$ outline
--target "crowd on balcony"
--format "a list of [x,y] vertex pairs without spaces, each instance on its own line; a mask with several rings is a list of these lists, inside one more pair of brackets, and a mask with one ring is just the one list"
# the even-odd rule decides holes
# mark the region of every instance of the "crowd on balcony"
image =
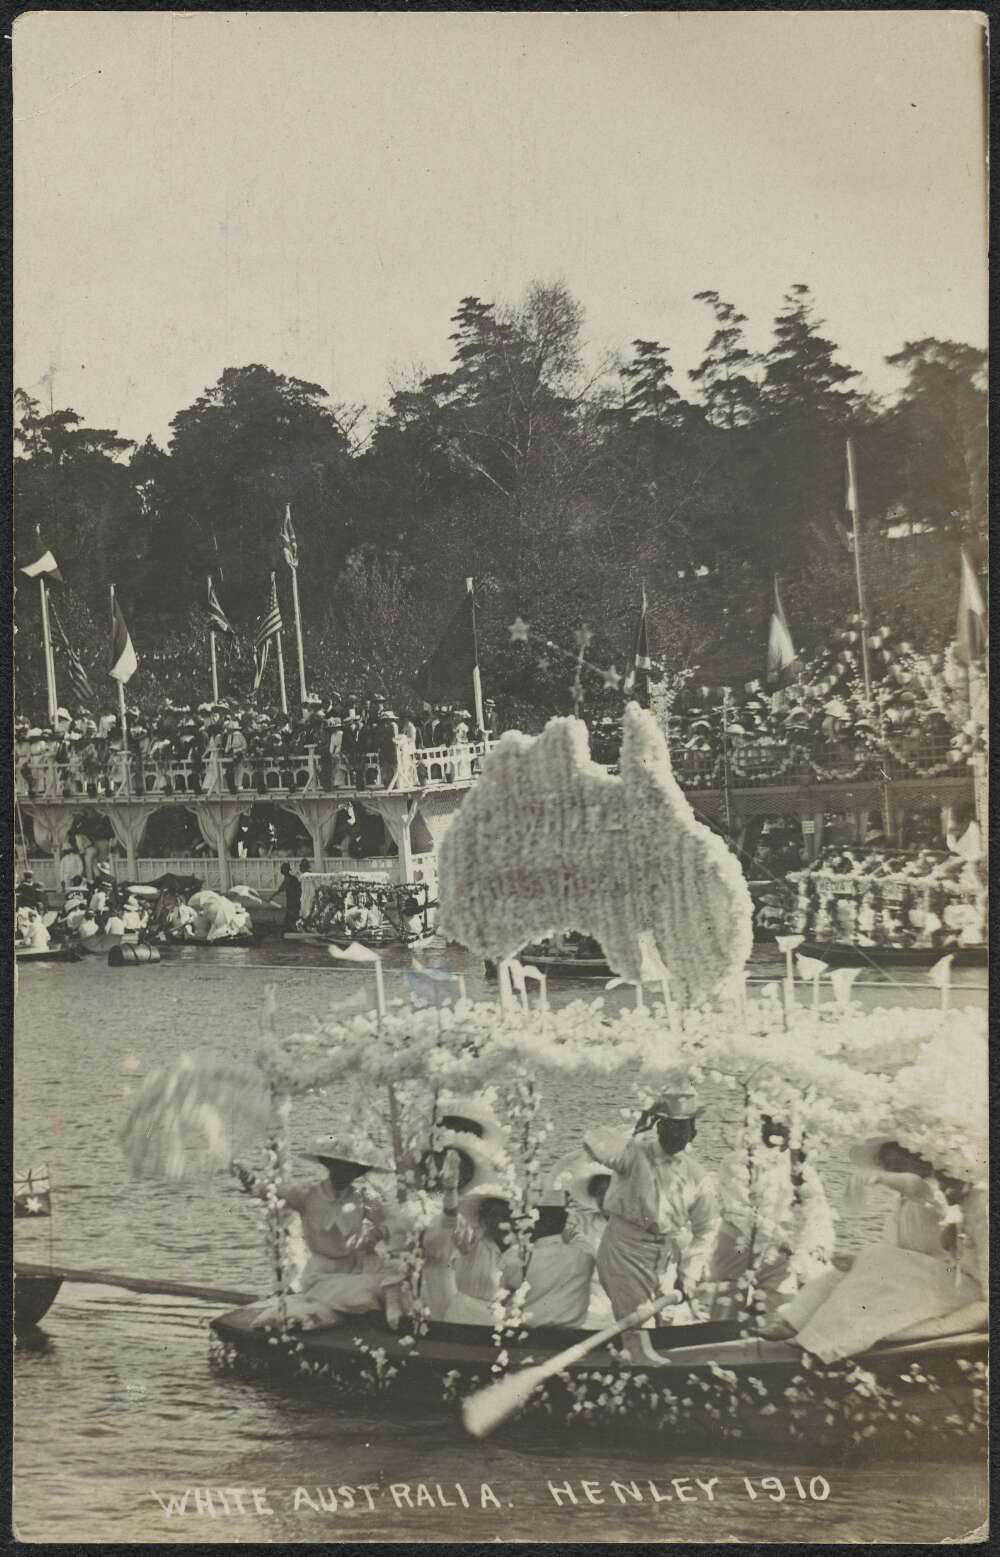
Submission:
[[25,716],[15,719],[15,770],[18,793],[28,798],[97,798],[130,795],[182,793],[205,796],[234,793],[407,787],[437,781],[451,781],[474,776],[484,736],[464,707],[439,706],[428,714],[396,713],[379,694],[326,701],[311,693],[294,718],[275,708],[250,708],[233,699],[193,706],[167,702],[153,711],[135,704],[126,710],[126,740],[123,746],[120,716],[112,712],[74,717],[62,707],[50,725],[32,725]]

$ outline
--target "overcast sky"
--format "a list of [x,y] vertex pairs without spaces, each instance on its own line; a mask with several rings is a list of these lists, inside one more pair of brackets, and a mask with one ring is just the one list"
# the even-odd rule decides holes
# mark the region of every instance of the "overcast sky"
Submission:
[[985,344],[986,308],[981,22],[973,12],[550,14],[89,13],[29,13],[15,21],[15,381],[48,402],[45,374],[54,367],[56,405],[72,405],[88,422],[167,442],[170,418],[230,366],[259,361],[377,410],[414,367],[445,368],[451,316],[461,296],[517,297],[531,278],[563,278],[585,307],[587,343],[594,356],[643,335],[671,346],[680,381],[708,341],[709,317],[692,293],[714,287],[751,317],[751,344],[762,346],[788,283],[809,282],[833,337],[876,389],[891,392],[896,379],[881,361],[907,339],[933,335]]

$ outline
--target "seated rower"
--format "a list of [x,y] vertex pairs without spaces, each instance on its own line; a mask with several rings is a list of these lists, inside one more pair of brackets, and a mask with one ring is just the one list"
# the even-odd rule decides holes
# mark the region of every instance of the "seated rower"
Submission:
[[451,1150],[446,1154],[444,1202],[440,1217],[429,1226],[424,1236],[425,1288],[433,1319],[494,1327],[494,1303],[501,1288],[501,1260],[511,1241],[511,1207],[500,1185],[486,1182],[460,1196],[457,1187],[458,1155]]
[[896,1141],[877,1137],[854,1148],[850,1158],[870,1182],[893,1190],[899,1197],[886,1226],[884,1242],[861,1249],[849,1271],[831,1270],[811,1281],[758,1332],[769,1340],[786,1340],[828,1363],[863,1352],[881,1341],[906,1341],[985,1328],[987,1323],[988,1227],[985,1190],[947,1174]]
[[763,1310],[772,1311],[781,1301],[831,1265],[835,1240],[833,1220],[822,1182],[801,1149],[792,1149],[790,1126],[767,1115],[761,1115],[760,1144],[749,1153],[743,1143],[724,1159],[717,1176],[722,1219],[707,1271],[708,1280],[716,1286],[711,1317],[724,1318],[741,1305],[738,1294],[752,1268],[756,1301]]
[[570,1224],[566,1192],[552,1187],[544,1193],[536,1209],[536,1219],[532,1232],[532,1250],[526,1266],[522,1265],[520,1250],[512,1249],[505,1255],[501,1267],[501,1285],[511,1292],[517,1292],[524,1283],[528,1286],[522,1304],[525,1328],[556,1326],[573,1328],[583,1326],[590,1305],[591,1285],[595,1267],[595,1253],[581,1233]]
[[[553,1176],[555,1187],[565,1189],[568,1197],[570,1224],[585,1241],[595,1258],[606,1226],[605,1199],[612,1175],[585,1154],[578,1154],[562,1163]],[[597,1274],[595,1263],[591,1284],[589,1304],[583,1324],[584,1328],[598,1329],[610,1324],[613,1318],[610,1300]]]
[[[388,1171],[355,1139],[342,1135],[321,1137],[305,1157],[324,1168],[325,1178],[311,1183],[279,1183],[278,1196],[299,1214],[304,1239],[309,1255],[297,1292],[267,1300],[255,1307],[254,1328],[272,1327],[280,1322],[282,1307],[287,1321],[303,1328],[331,1327],[350,1317],[384,1310],[391,1329],[398,1325],[401,1309],[402,1270],[382,1249],[389,1211],[383,1196],[366,1181],[368,1173]],[[237,1163],[233,1165],[246,1191],[263,1197],[267,1189],[254,1175]]]

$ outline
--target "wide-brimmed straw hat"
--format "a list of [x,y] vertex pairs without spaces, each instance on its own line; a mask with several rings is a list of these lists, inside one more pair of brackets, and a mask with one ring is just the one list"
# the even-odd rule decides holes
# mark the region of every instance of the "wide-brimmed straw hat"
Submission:
[[652,1119],[666,1119],[681,1120],[698,1118],[705,1110],[705,1105],[699,1105],[696,1094],[688,1089],[677,1089],[660,1095],[649,1107],[646,1111]]
[[591,1187],[595,1178],[611,1179],[611,1170],[586,1155],[579,1154],[559,1164],[553,1174],[552,1181],[553,1187],[563,1190],[572,1202],[586,1209],[593,1210],[601,1209]]
[[895,1136],[880,1135],[863,1140],[850,1148],[848,1155],[848,1159],[852,1167],[864,1171],[874,1171],[882,1166],[879,1159],[882,1148],[895,1142]]
[[360,1137],[344,1132],[316,1137],[311,1144],[310,1150],[302,1154],[306,1159],[324,1164],[331,1162],[344,1162],[353,1164],[368,1171],[385,1172],[389,1170],[384,1161]]
[[471,1135],[486,1149],[502,1147],[506,1145],[505,1133],[492,1108],[480,1099],[465,1097],[446,1092],[439,1097],[436,1110],[438,1121],[446,1118],[467,1121],[475,1128],[465,1132],[459,1125],[448,1127],[458,1133]]
[[493,1181],[486,1181],[464,1192],[461,1196],[459,1202],[459,1208],[464,1214],[475,1215],[483,1201],[494,1199],[509,1204],[510,1200],[510,1192],[497,1182]]

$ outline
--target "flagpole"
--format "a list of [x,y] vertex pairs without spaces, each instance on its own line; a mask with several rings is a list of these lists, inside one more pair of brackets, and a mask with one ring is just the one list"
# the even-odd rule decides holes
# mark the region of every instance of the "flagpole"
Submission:
[[305,704],[307,697],[307,689],[304,662],[304,653],[297,578],[297,567],[290,567],[292,582],[293,604],[298,661],[300,692],[300,703]]
[[219,701],[219,689],[217,663],[216,640],[216,635],[214,631],[210,631],[210,647],[213,702],[217,704]]
[[[131,783],[130,761],[128,747],[128,736],[124,682],[116,677],[118,689],[119,709],[119,715],[121,734],[123,769],[124,791],[126,795],[130,795]],[[112,642],[114,639],[115,615],[115,587],[112,582],[110,589],[112,632]]]
[[[276,644],[277,660],[278,666],[282,713],[287,716],[288,710],[281,630],[274,634]],[[272,593],[276,590],[275,574],[273,571],[271,575]]]
[[477,636],[473,578],[467,577],[465,581],[467,593],[470,599],[470,605],[474,656],[473,677],[474,709],[477,727],[481,732],[486,733],[482,688],[478,656],[478,641]]
[[44,572],[39,577],[42,623],[49,719],[54,727],[58,708],[53,649],[50,630],[46,581]]
[[846,443],[848,478],[848,498],[852,515],[853,543],[857,593],[861,632],[862,665],[866,699],[871,700],[871,685],[868,642],[868,621],[864,597],[860,539],[856,473],[854,460],[853,441],[849,436]]

